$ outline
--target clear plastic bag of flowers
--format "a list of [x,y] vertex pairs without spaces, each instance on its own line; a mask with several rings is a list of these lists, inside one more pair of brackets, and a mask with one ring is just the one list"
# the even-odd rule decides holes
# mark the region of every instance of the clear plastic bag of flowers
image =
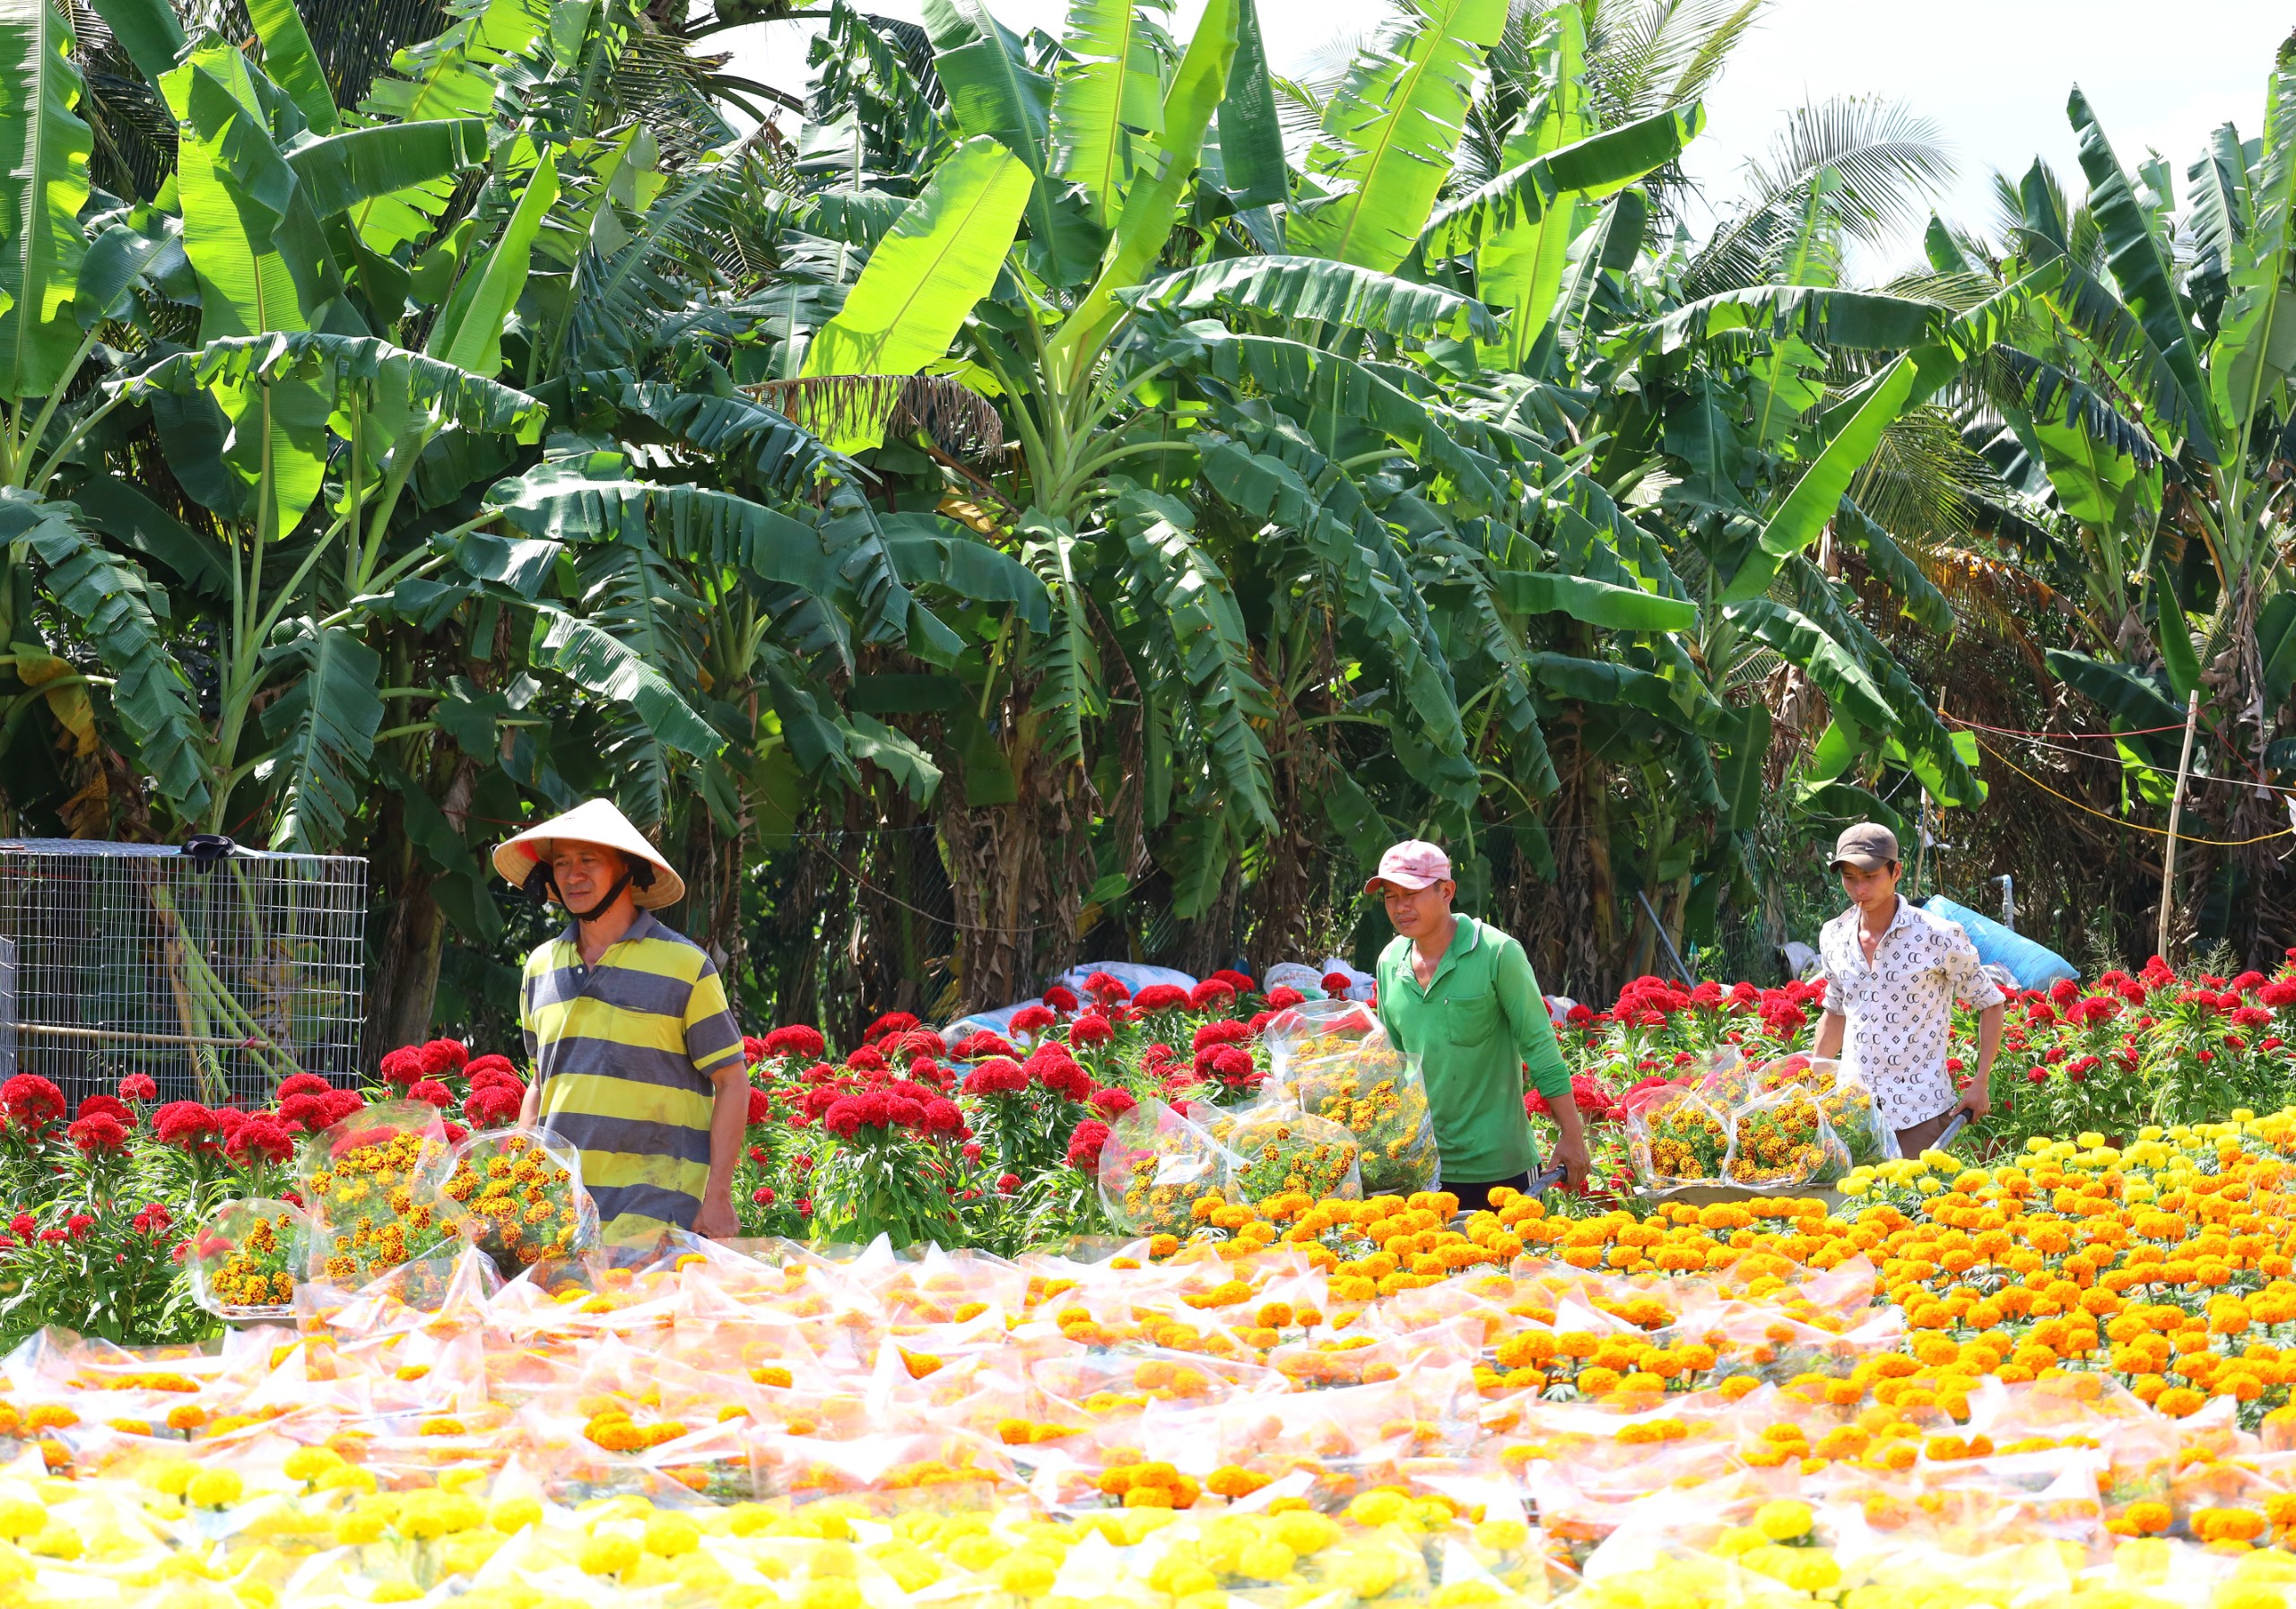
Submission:
[[1643,1092],[1643,1098],[1625,1102],[1625,1120],[1631,1154],[1637,1177],[1648,1189],[1658,1191],[1722,1182],[1732,1156],[1731,1120],[1692,1088],[1665,1084]]
[[1848,1150],[1853,1166],[1867,1166],[1899,1156],[1894,1132],[1880,1117],[1870,1089],[1849,1061],[1812,1057],[1798,1053],[1776,1059],[1758,1068],[1750,1099],[1787,1087],[1800,1087],[1814,1096],[1827,1122]]
[[465,1240],[491,1259],[507,1279],[544,1258],[578,1254],[599,1243],[599,1219],[595,1203],[582,1185],[578,1156],[535,1129],[512,1128],[474,1133],[449,1152],[433,1152],[423,1164],[415,1180],[416,1199],[442,1203]]
[[[1404,1055],[1378,1034],[1330,1054],[1296,1054],[1271,1088],[1305,1114],[1339,1124],[1359,1141],[1361,1183],[1366,1195],[1408,1195],[1434,1188],[1439,1170],[1439,1154],[1419,1057]],[[1321,1047],[1321,1039],[1309,1041],[1309,1047]]]
[[309,1215],[291,1203],[265,1198],[238,1198],[220,1202],[193,1231],[186,1260],[194,1300],[202,1309],[228,1320],[283,1319],[293,1317],[295,1288],[309,1277],[313,1228]]
[[1734,1144],[1725,1170],[1728,1183],[1754,1188],[1775,1189],[1831,1184],[1847,1172],[1851,1165],[1849,1151],[1827,1121],[1820,1095],[1800,1083],[1789,1083],[1746,1102],[1733,1114]]
[[1718,1110],[1727,1110],[1749,1100],[1753,1093],[1753,1075],[1738,1048],[1726,1043],[1708,1052],[1691,1083],[1697,1092]]
[[1262,1027],[1261,1038],[1267,1053],[1272,1076],[1280,1082],[1293,1059],[1344,1055],[1370,1040],[1385,1037],[1377,1015],[1368,1005],[1350,1000],[1307,1000],[1276,1013]]
[[353,1290],[389,1269],[438,1252],[455,1241],[460,1212],[450,1200],[418,1194],[416,1178],[425,1165],[447,1155],[448,1144],[439,1109],[417,1100],[370,1104],[303,1142],[300,1178],[318,1232],[313,1259],[334,1284]]
[[1310,1201],[1363,1199],[1360,1166],[1361,1147],[1352,1131],[1336,1122],[1307,1114],[1287,1102],[1270,1100],[1238,1120],[1226,1136],[1227,1163],[1226,1187],[1231,1200],[1256,1204],[1281,1195],[1301,1194]]
[[1139,1104],[1118,1118],[1100,1153],[1098,1194],[1110,1223],[1128,1233],[1187,1235],[1195,1223],[1199,1201],[1225,1202],[1225,1152],[1210,1134],[1164,1102],[1153,1100]]

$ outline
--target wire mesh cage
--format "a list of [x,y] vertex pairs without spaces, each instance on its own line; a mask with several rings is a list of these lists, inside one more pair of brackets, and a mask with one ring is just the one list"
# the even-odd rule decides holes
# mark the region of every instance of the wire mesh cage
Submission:
[[204,855],[168,846],[22,839],[0,840],[0,1076],[33,1072],[54,1081],[71,1100],[111,1089],[127,1073],[149,1073],[164,1099],[260,1099],[280,1077],[299,1070],[344,1078],[356,1073],[362,1023],[366,862],[360,858],[248,851],[212,839]]

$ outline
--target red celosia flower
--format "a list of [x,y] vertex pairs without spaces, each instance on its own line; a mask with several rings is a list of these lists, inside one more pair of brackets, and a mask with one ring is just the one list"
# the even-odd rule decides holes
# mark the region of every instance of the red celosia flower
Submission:
[[134,1127],[135,1117],[131,1109],[116,1096],[96,1093],[83,1098],[74,1116],[83,1118],[100,1114],[113,1118],[126,1127]]
[[491,1079],[518,1080],[517,1068],[509,1058],[497,1052],[472,1058],[463,1070],[465,1077],[474,1084]]
[[281,1121],[270,1116],[252,1115],[239,1123],[225,1143],[225,1153],[234,1161],[245,1165],[254,1162],[283,1163],[291,1156],[294,1148],[293,1133]]
[[462,1070],[469,1059],[467,1048],[460,1041],[440,1039],[428,1041],[420,1048],[419,1054],[424,1076],[433,1078]]
[[[1223,978],[1213,977],[1201,981],[1186,996],[1191,1009],[1200,1012],[1226,1009],[1237,996],[1238,992],[1234,986]],[[1143,991],[1144,1008],[1146,991]]]
[[25,1129],[38,1131],[63,1116],[66,1105],[59,1088],[50,1081],[37,1074],[17,1074],[0,1084],[0,1109],[4,1108],[10,1121]]
[[1328,996],[1335,998],[1346,996],[1353,987],[1353,981],[1347,973],[1334,971],[1322,976],[1321,986]]
[[891,1065],[903,1065],[918,1057],[937,1057],[948,1054],[947,1043],[937,1031],[914,1028],[902,1033],[890,1046],[881,1043],[879,1048]]
[[1056,1012],[1065,1014],[1074,1014],[1081,1003],[1076,993],[1064,986],[1056,984],[1048,987],[1043,992],[1042,998],[1045,1005]]
[[977,1060],[994,1056],[1017,1057],[1017,1049],[1002,1037],[987,1030],[978,1030],[955,1042],[951,1048],[952,1054],[963,1060]]
[[496,1083],[489,1083],[474,1089],[463,1102],[464,1114],[475,1126],[483,1127],[507,1126],[517,1122],[523,1102],[525,1090]]
[[993,1057],[974,1066],[966,1077],[963,1087],[966,1093],[979,1096],[1015,1095],[1026,1091],[1030,1082],[1029,1074],[1019,1064],[1005,1057]]
[[935,1097],[923,1102],[923,1114],[915,1125],[925,1133],[937,1137],[953,1135],[965,1130],[965,1124],[961,1109],[953,1101]]
[[406,1091],[406,1097],[412,1100],[426,1102],[435,1107],[445,1108],[455,1100],[452,1092],[446,1085],[433,1079],[426,1078],[416,1083]]
[[847,1057],[845,1065],[850,1069],[866,1071],[883,1071],[888,1065],[884,1057],[870,1046],[865,1045],[854,1051]]
[[1300,991],[1288,986],[1279,986],[1267,993],[1266,1003],[1270,1011],[1281,1011],[1301,1004],[1306,996]]
[[411,1084],[425,1075],[420,1048],[414,1047],[401,1047],[384,1055],[379,1063],[379,1074],[386,1083],[403,1087]]
[[300,1094],[324,1095],[333,1087],[326,1079],[319,1075],[305,1072],[298,1072],[283,1080],[274,1092],[274,1098],[283,1101],[291,1097]]
[[327,1109],[326,1094],[303,1091],[284,1096],[278,1103],[278,1116],[281,1121],[297,1127],[305,1132],[316,1132],[329,1126],[326,1115]]
[[147,1204],[132,1220],[132,1228],[139,1233],[157,1235],[165,1231],[173,1224],[172,1214],[165,1205],[157,1202]]
[[997,1194],[1004,1196],[1011,1196],[1020,1188],[1022,1181],[1018,1174],[1006,1172],[999,1175],[996,1183]]
[[1099,1014],[1088,1013],[1075,1017],[1070,1024],[1069,1043],[1075,1047],[1085,1048],[1109,1042],[1114,1036],[1114,1031],[1106,1018]]
[[771,1097],[766,1090],[752,1085],[748,1091],[747,1117],[746,1120],[748,1126],[755,1126],[772,1121]]
[[1208,1048],[1228,1044],[1240,1043],[1251,1036],[1247,1023],[1230,1019],[1222,1019],[1200,1024],[1196,1030],[1192,1039],[1192,1049],[1200,1053]]
[[1008,1024],[1009,1031],[1022,1034],[1034,1034],[1055,1024],[1057,1020],[1056,1013],[1045,1005],[1027,1005],[1014,1013]]
[[752,1194],[752,1201],[760,1205],[768,1206],[773,1205],[777,1199],[776,1192],[771,1186],[761,1186]]
[[1085,993],[1105,1005],[1129,1000],[1133,992],[1126,984],[1105,971],[1095,971],[1089,975],[1083,986]]
[[1095,1118],[1087,1118],[1079,1123],[1072,1132],[1066,1153],[1068,1166],[1088,1172],[1097,1170],[1101,1152],[1111,1130],[1107,1123]]
[[82,1116],[66,1129],[67,1139],[82,1152],[92,1156],[118,1154],[125,1150],[129,1127],[112,1114],[100,1111]]
[[881,1016],[863,1032],[863,1044],[874,1045],[881,1039],[890,1036],[896,1036],[919,1027],[919,1019],[908,1012],[892,1012]]
[[1093,1091],[1090,1097],[1090,1103],[1110,1123],[1136,1107],[1138,1101],[1130,1092],[1121,1088],[1111,1087]]
[[123,1076],[118,1084],[118,1097],[125,1101],[151,1101],[157,1099],[158,1087],[154,1079],[146,1074],[135,1073]]
[[1257,1083],[1265,1075],[1255,1064],[1249,1053],[1236,1046],[1227,1046],[1213,1053],[1213,1074],[1223,1083],[1233,1088],[1243,1088]]
[[160,1106],[151,1117],[153,1135],[161,1144],[189,1151],[212,1151],[212,1136],[219,1127],[214,1113],[198,1101],[173,1101]]
[[1050,1092],[1069,1100],[1080,1101],[1089,1098],[1093,1087],[1091,1079],[1075,1062],[1065,1054],[1050,1054],[1057,1047],[1048,1046],[1030,1057],[1026,1070],[1038,1084]]
[[823,1037],[817,1029],[804,1023],[793,1023],[777,1027],[765,1035],[762,1041],[762,1054],[769,1057],[810,1059],[821,1057],[826,1048]]

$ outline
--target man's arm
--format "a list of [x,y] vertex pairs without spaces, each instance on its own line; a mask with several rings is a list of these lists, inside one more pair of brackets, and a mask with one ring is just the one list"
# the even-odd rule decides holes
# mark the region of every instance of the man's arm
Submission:
[[717,1073],[710,1132],[710,1157],[708,1178],[694,1227],[696,1234],[724,1240],[740,1234],[740,1225],[731,1197],[733,1177],[743,1153],[748,1115],[750,1088],[746,1065],[739,1064]]
[[1960,1103],[1974,1119],[1987,1116],[1990,1109],[1990,1075],[2001,1041],[2005,1016],[2005,1003],[1997,1003],[1986,1008],[1979,1013],[1979,1048],[1978,1068],[1967,1090],[1962,1092]]
[[1839,1012],[1829,1010],[1823,1012],[1811,1054],[1813,1057],[1822,1059],[1838,1059],[1842,1050],[1846,1028],[1846,1015]]
[[1555,1159],[1564,1169],[1566,1187],[1576,1190],[1583,1185],[1591,1165],[1584,1127],[1552,1024],[1526,953],[1518,942],[1508,942],[1495,970],[1495,991],[1534,1084],[1544,1099],[1560,1132]]

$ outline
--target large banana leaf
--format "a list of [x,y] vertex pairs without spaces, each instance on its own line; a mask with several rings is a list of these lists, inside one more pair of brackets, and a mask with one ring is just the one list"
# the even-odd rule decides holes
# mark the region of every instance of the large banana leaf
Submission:
[[1026,166],[995,140],[978,136],[966,142],[937,168],[930,183],[878,245],[836,317],[819,332],[807,350],[804,375],[911,375],[944,354],[977,302],[992,288],[1019,226],[1033,182]]
[[196,694],[162,635],[154,604],[164,613],[164,596],[150,587],[139,569],[92,540],[73,521],[71,505],[44,501],[18,488],[0,488],[0,543],[22,544],[45,570],[41,588],[63,614],[81,623],[91,648],[115,680],[109,701],[135,745],[137,760],[161,795],[187,816],[199,816],[212,801],[213,778],[195,705]]
[[631,480],[599,480],[545,465],[527,475],[500,483],[488,493],[487,507],[529,537],[554,542],[588,544],[641,541],[710,567],[735,566],[760,578],[826,596],[838,590],[841,581],[838,561],[815,528],[734,494],[706,486],[663,484]]
[[2278,396],[2296,361],[2296,294],[2288,288],[2292,247],[2296,247],[2296,49],[2284,43],[2275,62],[2258,169],[2248,201],[2254,209],[2252,225],[2235,235],[2227,222],[2230,289],[2209,361],[2208,383],[2217,419],[2222,422],[2229,441],[2245,440],[2250,423],[2268,400]]
[[1496,588],[1509,608],[1526,613],[1562,613],[1587,623],[1616,631],[1657,632],[1694,630],[1699,612],[1689,603],[1599,580],[1547,571],[1519,571],[1501,569],[1495,573]]
[[[1055,103],[1052,82],[1025,60],[1021,40],[990,14],[983,0],[926,0],[926,22],[935,49],[934,63],[959,128],[970,136],[993,138],[1021,162],[1032,181],[1024,197],[1030,236],[1046,278],[1061,284],[1078,283],[1091,273],[1104,246],[1104,229],[1064,191],[1071,176],[1048,157],[1048,125]],[[1119,85],[1119,108],[1126,98]]]
[[1293,256],[1255,256],[1220,259],[1170,274],[1126,299],[1141,309],[1193,314],[1220,309],[1373,331],[1402,340],[1424,341],[1439,335],[1490,341],[1499,339],[1500,326],[1482,303],[1438,286],[1417,283],[1351,265]]
[[525,185],[517,206],[490,249],[482,255],[478,273],[466,274],[434,324],[425,349],[429,354],[489,379],[501,369],[501,337],[529,276],[533,248],[560,189],[554,153],[544,152]]
[[147,81],[154,85],[174,65],[187,41],[181,23],[168,0],[92,0],[92,9],[103,21],[124,52]]
[[1367,367],[1318,348],[1275,337],[1239,335],[1193,325],[1164,350],[1193,370],[1251,392],[1279,396],[1331,419],[1350,422],[1386,434],[1405,448],[1418,463],[1451,479],[1461,512],[1487,511],[1500,498],[1505,472],[1474,445],[1486,438],[1475,422],[1435,414],[1424,404]]
[[380,683],[381,657],[349,628],[320,625],[307,618],[287,623],[285,639],[265,651],[266,677],[280,693],[263,711],[263,730],[279,747],[256,771],[257,778],[279,794],[270,847],[298,853],[326,853],[340,846],[347,824],[360,809],[384,705],[375,691]]
[[1768,705],[1756,698],[1742,710],[1740,728],[1731,735],[1728,755],[1717,778],[1724,801],[1719,824],[1725,831],[1753,831],[1759,830],[1765,778],[1765,766],[1773,725]]
[[1119,314],[1116,296],[1143,283],[1170,240],[1184,189],[1195,172],[1206,131],[1222,97],[1237,46],[1237,0],[1209,0],[1166,94],[1161,111],[1162,131],[1144,143],[1137,178],[1127,194],[1098,277],[1048,346],[1048,362],[1072,387],[1088,369]]
[[536,605],[538,633],[531,652],[535,664],[564,674],[582,693],[608,701],[627,704],[659,743],[695,757],[715,754],[723,747],[724,740],[691,706],[674,685],[640,654],[604,629],[550,604]]
[[2174,377],[2201,428],[2194,436],[2194,449],[2213,461],[2218,457],[2217,444],[2205,422],[2209,419],[2208,396],[2197,368],[2193,329],[2171,283],[2165,251],[2100,124],[2078,86],[2071,91],[2066,110],[2078,137],[2078,159],[2090,184],[2088,206],[2105,244],[2109,266],[2124,300]]
[[535,398],[436,358],[409,352],[378,339],[300,332],[277,332],[256,336],[221,339],[166,358],[123,383],[131,397],[162,392],[186,396],[209,389],[305,386],[320,397],[328,412],[346,406],[350,391],[359,390],[362,406],[376,412],[420,413],[439,422],[476,431],[507,433],[526,443],[537,440],[549,414]]
[[1709,699],[1694,696],[1687,705],[1684,693],[1695,691],[1681,683],[1651,672],[1609,661],[1542,650],[1526,656],[1526,663],[1538,683],[1557,696],[1596,706],[1623,705],[1641,710],[1674,726],[1719,731],[1721,709]]
[[1041,634],[1052,631],[1051,596],[1042,580],[1022,561],[970,535],[952,523],[926,515],[895,515],[883,519],[886,541],[904,578],[912,587],[935,585],[970,601],[1010,605],[1032,631]]
[[2069,685],[2135,731],[2143,732],[2179,725],[2187,718],[2187,709],[2163,693],[2158,686],[2127,665],[2098,659],[2074,650],[2050,648],[2043,651],[2048,668]]
[[1957,625],[1949,602],[1893,539],[1848,496],[1842,498],[1834,521],[1837,536],[1845,545],[1862,553],[1869,566],[1901,600],[1904,613],[1926,631],[1944,639],[1952,636]]
[[87,164],[91,148],[91,130],[74,109],[84,87],[69,57],[75,42],[64,15],[52,0],[0,0],[0,398],[11,402],[50,394],[63,382],[81,340],[78,326],[61,312],[73,295],[86,243],[77,217],[88,196]]
[[1230,801],[1248,813],[1265,832],[1277,831],[1267,753],[1256,726],[1274,718],[1266,691],[1251,673],[1252,643],[1227,577],[1187,527],[1188,511],[1176,500],[1136,492],[1119,499],[1112,523],[1124,537],[1131,561],[1125,570],[1125,584],[1141,614],[1158,622],[1159,648],[1147,659],[1167,661],[1185,692],[1178,705],[1188,724],[1202,735],[1208,759]]
[[335,133],[338,124],[337,110],[323,69],[292,0],[248,0],[248,11],[262,45],[265,73],[291,97],[310,129],[323,136]]
[[286,154],[286,164],[295,173],[314,213],[322,218],[364,206],[368,202],[484,164],[488,155],[487,124],[476,118],[453,118],[355,129],[303,144]]
[[1218,135],[1223,184],[1236,205],[1244,208],[1272,205],[1287,198],[1289,172],[1256,0],[1237,0],[1237,49],[1219,110]]
[[1169,0],[1072,0],[1063,47],[1071,58],[1060,66],[1054,80],[1049,124],[1052,173],[1081,188],[1094,224],[1104,230],[1110,226],[1131,170],[1133,138],[1162,132],[1162,86],[1157,48],[1170,12]]
[[1323,136],[1309,152],[1308,168],[1331,194],[1319,206],[1296,208],[1289,225],[1289,241],[1295,251],[1390,272],[1400,266],[1416,244],[1448,176],[1462,134],[1475,77],[1507,22],[1507,0],[1399,0],[1396,20],[1361,52],[1324,109]]
[[778,412],[745,396],[724,396],[646,380],[624,387],[620,396],[625,434],[642,439],[648,423],[718,463],[731,465],[762,487],[789,492],[809,490],[822,475],[851,474],[851,462]]
[[1467,255],[1504,233],[1539,222],[1559,198],[1567,196],[1598,201],[1677,158],[1703,125],[1703,111],[1695,105],[1656,113],[1524,161],[1474,188],[1441,204],[1430,220],[1419,240],[1431,258]]
[[1765,335],[1774,342],[1792,334],[1818,347],[1900,351],[1923,344],[1942,322],[1944,310],[1935,304],[1892,295],[1817,285],[1765,285],[1726,291],[1684,305],[1647,327],[1658,351],[1667,352],[1741,330]]
[[1770,600],[1758,598],[1725,604],[1723,618],[1804,670],[1831,702],[1862,726],[1884,731],[1897,725],[1898,717],[1866,668],[1850,651],[1803,613]]

